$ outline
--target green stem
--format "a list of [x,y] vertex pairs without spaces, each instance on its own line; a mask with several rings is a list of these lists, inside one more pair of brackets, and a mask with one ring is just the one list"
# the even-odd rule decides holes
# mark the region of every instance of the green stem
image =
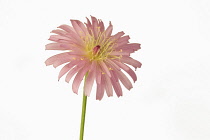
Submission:
[[[87,96],[85,95],[85,91],[83,91],[83,95],[82,108],[81,122],[80,129],[80,139],[78,140],[83,140],[84,132],[85,118],[86,110]],[[85,76],[84,86],[85,88],[85,84],[88,73],[87,72]]]

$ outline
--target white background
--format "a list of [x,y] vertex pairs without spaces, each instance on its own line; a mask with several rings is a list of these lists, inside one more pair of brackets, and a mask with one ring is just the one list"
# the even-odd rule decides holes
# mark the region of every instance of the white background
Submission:
[[69,19],[78,19],[85,23],[85,17],[92,15],[104,21],[106,26],[110,20],[114,26],[114,34],[122,30],[131,37],[130,42],[142,43],[142,48],[132,56],[142,62],[142,68],[137,70],[138,81],[134,84],[134,88],[130,91],[124,90],[124,96],[119,98],[115,96],[111,98],[105,97],[100,101],[95,101],[95,92],[92,92],[90,98],[88,98],[85,134],[85,140],[205,140],[210,140],[210,62],[210,0],[146,0],[142,1],[132,0],[127,1],[117,0],[108,0],[104,1],[92,0],[79,1],[79,0],[6,0],[0,0],[0,62],[1,66],[0,73],[0,140],[79,140],[79,134],[82,92],[81,88],[79,95],[73,94],[71,88],[71,84],[66,84],[63,77],[58,83],[57,78],[61,66],[55,69],[52,66],[46,67],[44,61],[56,52],[50,51],[45,51],[45,44],[49,43],[48,39],[50,35],[50,31],[62,24],[70,24]]

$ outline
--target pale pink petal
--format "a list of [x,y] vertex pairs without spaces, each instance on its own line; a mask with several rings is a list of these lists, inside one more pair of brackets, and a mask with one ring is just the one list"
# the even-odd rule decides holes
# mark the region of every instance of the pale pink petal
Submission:
[[112,85],[110,79],[107,75],[103,74],[102,77],[104,77],[104,84],[106,92],[108,97],[113,96],[113,92]]
[[49,43],[51,44],[47,44],[45,47],[46,50],[72,50],[77,49],[78,51],[78,47],[73,46],[69,44],[61,43]]
[[104,28],[105,29],[103,21],[99,20],[99,25],[101,33],[102,32],[104,32]]
[[65,80],[68,84],[69,82],[74,75],[81,69],[81,65],[80,67],[75,67],[68,72],[66,77]]
[[65,63],[70,62],[73,60],[77,60],[76,59],[80,60],[81,58],[81,56],[77,55],[70,55],[70,57],[64,57],[55,61],[53,64],[53,68],[54,66],[55,68]]
[[113,56],[118,55],[124,55],[129,56],[131,54],[128,52],[124,51],[120,50],[122,51],[113,51],[109,54],[111,55],[115,55]]
[[86,17],[87,21],[87,23],[85,23],[86,26],[90,35],[94,35],[92,33],[93,27],[92,29],[92,25],[89,19]]
[[120,47],[120,48],[115,49],[115,51],[119,51],[126,52],[129,54],[134,53],[132,52],[136,51],[130,48],[124,48]]
[[101,67],[102,71],[110,77],[111,77],[111,75],[108,68],[107,68],[106,64],[102,61],[100,62],[99,63]]
[[48,65],[46,66],[51,65],[56,61],[60,59],[67,58],[71,59],[73,57],[69,55],[68,52],[63,52],[65,53],[61,53],[50,57],[45,61],[45,64]]
[[[57,27],[62,29],[69,33],[69,37],[70,36],[76,40],[77,40],[77,43],[81,45],[83,45],[83,42],[79,35],[74,31],[73,32],[73,28],[67,25],[60,25],[62,26]],[[68,34],[67,33],[67,35],[68,35]]]
[[127,47],[132,49],[136,51],[142,48],[140,47],[141,45],[142,44],[134,43],[130,43],[132,44],[128,44],[123,48],[127,48]]
[[66,64],[60,71],[59,73],[58,80],[59,81],[62,76],[68,72],[71,68],[68,66],[70,64]]
[[60,59],[56,61],[53,63],[53,67],[55,68],[63,64],[71,61],[69,58],[62,58],[64,59]]
[[121,62],[117,60],[112,60],[114,63],[124,70],[129,70],[129,67],[124,64]]
[[119,39],[119,38],[125,34],[124,32],[118,32],[118,33],[112,36],[111,39],[111,40],[115,40],[115,41]]
[[82,80],[83,80],[83,78],[88,70],[89,70],[90,64],[86,62],[86,63],[83,68],[79,70],[79,71],[75,77],[73,82],[72,87],[73,92],[77,94],[78,93],[78,89]]
[[113,27],[111,23],[112,22],[110,22],[108,27],[105,32],[106,36],[106,37],[110,37],[113,29]]
[[113,62],[113,60],[109,59],[106,60],[109,65],[111,68],[115,68],[116,70],[120,70],[120,67]]
[[99,66],[97,62],[96,69],[96,80],[97,84],[100,84],[101,82],[101,74],[102,76],[100,65]]
[[96,64],[95,62],[92,62],[88,75],[86,79],[85,90],[85,94],[86,96],[90,96],[90,93],[92,89],[93,83],[95,78]]
[[85,35],[88,34],[88,31],[84,24],[80,21],[78,20],[76,20],[76,21],[79,26],[83,31]]
[[130,68],[128,68],[130,69],[126,71],[131,77],[135,83],[136,80],[137,82],[137,77],[134,71]]
[[52,30],[51,33],[53,33],[63,36],[65,36],[67,32],[62,30],[56,29],[57,30]]
[[75,51],[67,52],[71,55],[77,55],[81,56],[81,59],[84,54],[85,56],[85,52],[83,51],[77,50],[73,50]]
[[99,84],[97,82],[96,96],[96,100],[101,100],[103,98],[104,94],[104,89],[105,91],[104,86],[104,80],[103,79],[99,80],[102,82]]
[[97,27],[98,26],[98,22],[96,18],[92,16],[91,15],[92,25],[93,27]]
[[137,77],[134,71],[129,67],[123,63],[116,60],[112,60],[120,67],[130,75],[134,82],[137,80]]
[[86,62],[81,60],[80,63],[79,63],[72,69],[68,72],[66,77],[65,80],[67,83],[69,82],[76,72],[77,73],[84,65],[85,63]]
[[62,24],[64,25],[61,25],[57,28],[60,28],[69,33],[73,33],[74,31],[72,27],[68,25]]
[[72,41],[68,38],[63,36],[57,35],[51,35],[49,39],[49,40],[62,43],[69,43],[67,42]]
[[111,79],[112,80],[112,84],[115,91],[118,97],[119,97],[123,95],[121,86],[119,82],[115,82]]
[[125,74],[120,71],[113,71],[113,73],[117,75],[123,85],[129,90],[133,87],[130,81],[126,76]]
[[92,25],[89,19],[86,17],[87,21],[87,25],[89,26],[93,26]]
[[82,52],[83,51],[80,46],[79,48],[77,45],[73,44],[67,44],[63,43],[59,46],[63,48],[68,48],[73,51],[78,51]]
[[92,27],[95,38],[99,36],[98,35],[99,31],[100,31],[98,27],[99,27],[97,19],[95,17],[91,16],[92,23]]
[[73,27],[78,35],[80,35],[80,37],[85,36],[85,32],[83,30],[78,24],[76,20],[70,20],[72,24]]
[[116,47],[116,50],[121,50],[122,48],[123,51],[127,51],[131,53],[134,53],[132,52],[136,51],[140,49],[140,44],[136,43],[131,43],[133,44],[126,44],[119,47]]
[[114,75],[114,74],[111,70],[111,76],[112,74],[111,81],[112,85],[118,97],[122,96],[122,89],[120,83],[117,81],[119,81],[116,75]]
[[129,42],[128,40],[131,38],[128,36],[124,36],[122,37],[119,39],[118,39],[117,43],[125,42],[127,42],[123,44],[125,44]]
[[121,42],[120,41],[117,45],[117,49],[119,47],[121,47],[126,45],[130,42],[126,40]]
[[78,60],[73,60],[75,61],[72,61],[64,66],[60,71],[58,78],[59,81],[61,77],[65,74],[71,69],[73,68],[71,67],[74,67],[78,62]]
[[[69,38],[68,43],[74,46],[80,47],[84,47],[85,45],[82,39],[77,37],[78,36],[74,36],[68,33],[67,32],[66,37],[68,37]],[[79,38],[79,42],[78,40]]]
[[142,64],[138,61],[128,56],[123,56],[120,60],[120,61],[128,64],[131,65],[135,68],[140,68]]

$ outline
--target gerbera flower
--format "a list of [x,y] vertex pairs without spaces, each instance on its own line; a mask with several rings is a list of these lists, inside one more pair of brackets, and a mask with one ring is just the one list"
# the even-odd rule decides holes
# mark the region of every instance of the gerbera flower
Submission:
[[130,54],[140,49],[140,44],[136,43],[129,43],[129,36],[124,36],[124,32],[119,32],[113,36],[112,33],[113,27],[110,21],[108,28],[105,29],[104,24],[101,20],[91,17],[92,23],[87,17],[87,23],[84,24],[78,20],[71,20],[72,27],[68,25],[62,25],[57,28],[60,28],[55,30],[51,31],[57,35],[51,35],[49,39],[55,43],[46,44],[46,50],[64,50],[65,52],[55,55],[49,58],[45,61],[46,65],[52,65],[56,67],[65,63],[67,64],[61,69],[58,78],[59,80],[63,75],[67,74],[65,80],[68,83],[75,74],[75,77],[73,81],[72,88],[73,92],[77,94],[81,82],[87,73],[84,89],[86,97],[90,95],[94,81],[96,81],[97,88],[96,89],[96,99],[100,101],[103,97],[105,90],[108,96],[113,96],[113,89],[118,97],[123,95],[121,85],[122,83],[129,91],[132,87],[132,84],[123,71],[127,73],[133,79],[134,83],[137,79],[135,72],[127,65],[132,65],[135,69],[141,67],[141,63],[138,61],[130,57]]

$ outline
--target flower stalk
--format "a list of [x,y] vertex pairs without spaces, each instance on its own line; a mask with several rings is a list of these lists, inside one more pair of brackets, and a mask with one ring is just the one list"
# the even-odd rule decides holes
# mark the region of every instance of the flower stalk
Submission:
[[84,135],[84,131],[85,121],[86,110],[87,96],[85,94],[85,89],[84,91],[85,87],[86,79],[88,75],[88,73],[86,73],[84,83],[83,94],[82,109],[81,119],[80,132],[80,139],[78,140],[83,140]]

